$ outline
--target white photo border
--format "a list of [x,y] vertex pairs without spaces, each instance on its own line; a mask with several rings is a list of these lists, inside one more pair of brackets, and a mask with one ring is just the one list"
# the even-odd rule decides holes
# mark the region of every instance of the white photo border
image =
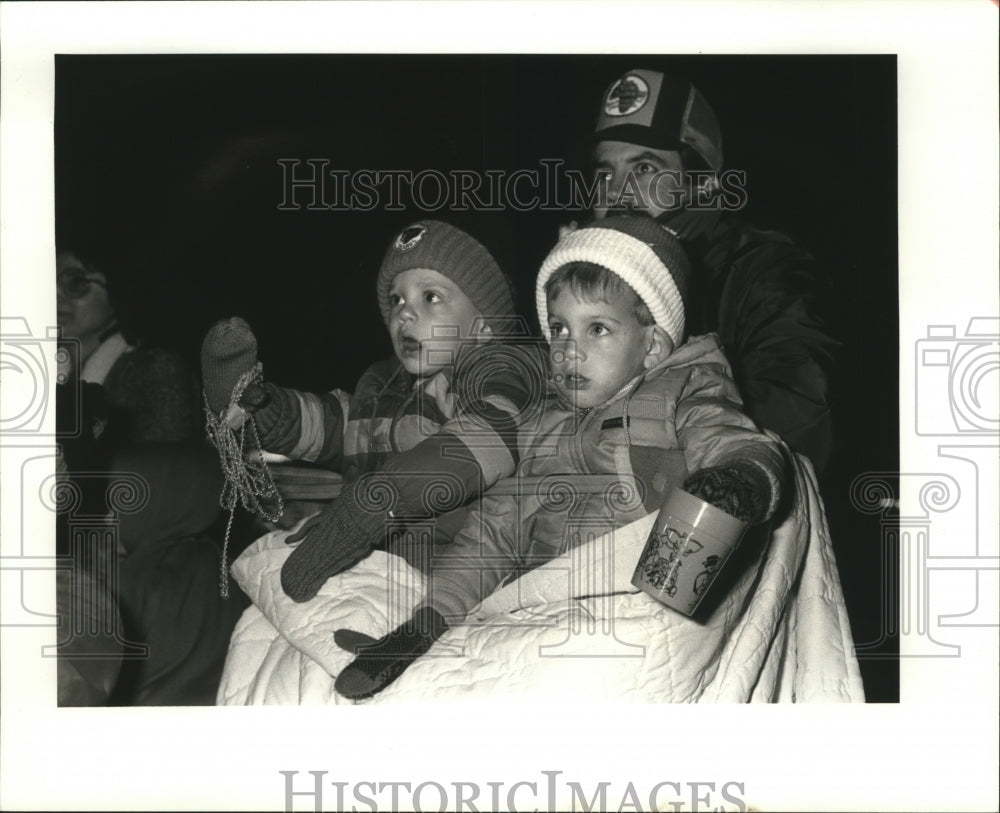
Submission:
[[[962,647],[960,658],[925,658],[902,651],[900,704],[850,707],[622,707],[611,713],[532,707],[436,708],[55,709],[54,669],[22,655],[52,641],[52,628],[2,630],[2,809],[286,809],[283,771],[327,771],[326,780],[390,782],[543,782],[543,771],[563,771],[567,779],[649,787],[661,782],[743,782],[745,803],[760,810],[989,810],[997,805],[998,648],[996,626],[951,626],[948,642]],[[917,436],[915,402],[921,398],[918,343],[928,338],[928,326],[955,326],[960,338],[973,318],[998,318],[997,5],[984,1],[937,4],[916,2],[488,3],[0,3],[0,213],[3,316],[25,318],[30,326],[54,324],[52,157],[54,55],[58,53],[322,53],[336,52],[701,53],[896,53],[899,79],[900,377],[901,472],[941,472],[941,447],[992,448],[997,436]],[[948,534],[979,533],[977,576],[978,598],[996,618],[996,490],[971,513],[946,518]],[[4,485],[1,539],[16,537],[18,517],[10,450],[0,443]],[[957,565],[938,582],[960,609],[969,605],[967,574]],[[920,513],[920,482],[903,490],[902,514]],[[979,468],[975,487],[996,484],[996,472]],[[313,809],[307,797],[295,809]]]

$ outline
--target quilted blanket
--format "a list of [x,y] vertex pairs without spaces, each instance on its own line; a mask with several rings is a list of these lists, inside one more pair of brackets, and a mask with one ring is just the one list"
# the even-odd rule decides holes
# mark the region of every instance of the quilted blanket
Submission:
[[[630,585],[631,577],[656,513],[569,552],[505,586],[483,601],[464,625],[453,628],[384,691],[362,704],[480,701],[536,699],[552,703],[603,702],[864,702],[863,688],[823,508],[809,462],[795,458],[795,499],[784,521],[756,540],[746,538],[725,568],[731,580],[721,591],[717,583],[705,601],[715,596],[708,612],[693,620],[666,607]],[[334,645],[333,631],[345,627],[379,637],[405,620],[424,595],[426,577],[399,557],[378,551],[348,571],[328,580],[314,600],[297,605],[280,588],[280,570],[291,549],[283,543],[289,531],[276,531],[257,540],[233,564],[233,574],[253,603],[241,618],[232,637],[217,702],[221,704],[352,704],[334,691],[334,679],[353,656]]]

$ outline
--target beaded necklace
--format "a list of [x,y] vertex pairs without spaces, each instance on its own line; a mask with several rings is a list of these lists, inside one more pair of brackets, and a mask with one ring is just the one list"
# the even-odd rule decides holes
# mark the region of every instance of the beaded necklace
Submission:
[[[220,570],[220,596],[228,599],[228,546],[237,500],[248,511],[275,523],[283,512],[284,505],[262,453],[260,441],[253,413],[243,409],[238,402],[249,385],[262,383],[262,366],[259,362],[238,379],[226,408],[218,413],[213,413],[205,395],[206,430],[208,438],[218,451],[225,481],[220,496],[220,505],[229,512],[224,540]],[[247,426],[249,426],[249,447],[247,443]]]

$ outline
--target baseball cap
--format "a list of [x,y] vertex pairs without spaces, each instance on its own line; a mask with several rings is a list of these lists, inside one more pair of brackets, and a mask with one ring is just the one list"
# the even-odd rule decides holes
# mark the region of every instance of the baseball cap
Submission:
[[720,171],[723,165],[721,132],[714,112],[702,94],[688,81],[647,69],[633,69],[613,81],[604,94],[593,137],[595,141],[620,141],[662,150],[678,150],[689,145],[713,170]]

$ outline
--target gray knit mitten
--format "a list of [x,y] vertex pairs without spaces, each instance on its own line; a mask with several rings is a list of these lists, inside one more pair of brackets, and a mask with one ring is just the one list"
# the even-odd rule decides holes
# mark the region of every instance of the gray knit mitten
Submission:
[[361,504],[355,494],[357,484],[344,488],[339,497],[326,505],[320,513],[306,521],[300,529],[286,540],[287,544],[301,543],[289,556],[281,569],[281,582],[284,592],[297,603],[312,600],[327,579],[348,569],[369,555],[384,538],[385,528],[385,511],[372,510]]
[[[217,322],[209,331],[203,341],[201,351],[201,362],[203,386],[209,408],[216,414],[225,410],[229,404],[235,387],[240,377],[255,367],[257,363],[257,340],[247,322],[237,316]],[[256,405],[264,396],[263,390],[255,385],[244,392],[241,405]]]
[[357,655],[356,659],[342,670],[335,683],[335,691],[350,699],[364,699],[378,693],[398,678],[410,664],[430,649],[433,645],[449,628],[445,618],[431,607],[426,606],[417,610],[412,618],[379,640],[349,629],[337,629],[333,639],[338,646]]
[[753,463],[731,463],[724,465],[706,468],[695,472],[686,479],[683,486],[684,490],[749,525],[757,524],[765,519],[772,501],[771,486],[765,474]]

